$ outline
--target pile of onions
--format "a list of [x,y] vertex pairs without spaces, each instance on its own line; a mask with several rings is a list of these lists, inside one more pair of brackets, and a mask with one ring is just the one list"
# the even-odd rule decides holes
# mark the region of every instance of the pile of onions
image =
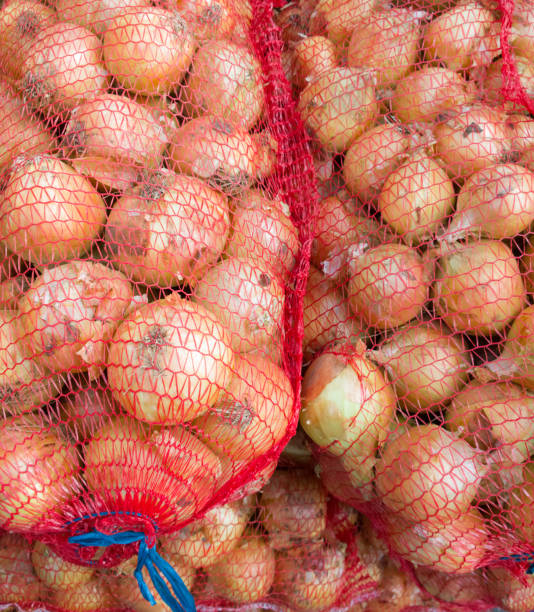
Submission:
[[449,69],[457,71],[475,67],[487,66],[500,52],[499,36],[500,32],[500,23],[490,10],[482,6],[475,0],[468,0],[457,5],[433,19],[426,29],[423,44],[427,57],[432,60],[438,60],[446,65]]
[[504,159],[510,147],[509,136],[502,111],[483,104],[474,104],[470,106],[463,106],[451,113],[445,121],[437,123],[434,129],[436,140],[436,153],[451,177],[457,181],[461,181],[477,171],[500,162]]
[[215,452],[229,456],[233,461],[250,460],[267,452],[282,439],[287,429],[292,412],[293,400],[293,393],[289,379],[281,369],[269,360],[257,355],[246,354],[235,356],[232,378],[208,413],[198,418],[195,423],[202,437]]
[[104,92],[108,84],[108,76],[101,61],[101,42],[94,33],[81,26],[66,22],[59,22],[48,26],[37,34],[22,65],[22,81],[21,86],[25,100],[31,107],[50,114],[74,108],[78,104]]
[[28,351],[33,351],[39,364],[53,371],[88,371],[91,377],[97,377],[104,367],[108,344],[132,297],[132,286],[122,274],[103,265],[89,261],[72,261],[62,265],[45,269],[19,301],[20,317],[18,324],[25,335],[23,339]]
[[463,104],[468,104],[474,100],[474,94],[471,90],[469,84],[457,73],[452,70],[439,67],[427,66],[409,74],[398,82],[392,101],[392,110],[396,117],[403,122],[424,121],[429,121],[435,118],[441,113]]
[[[503,97],[502,93],[503,85],[502,71],[503,67],[503,59],[499,59],[488,68],[483,84],[484,98],[486,102],[492,105],[511,110],[522,111],[523,107],[511,101],[505,101],[503,106]],[[527,98],[534,98],[534,68],[532,60],[518,54],[513,54],[513,60],[519,77],[519,81],[525,91]]]
[[31,549],[28,541],[19,535],[6,533],[0,536],[0,603],[7,604],[38,602],[44,593],[44,587],[35,574],[31,559]]
[[169,149],[169,163],[176,172],[195,176],[231,195],[238,194],[251,186],[261,169],[261,160],[258,156],[258,148],[251,134],[225,120],[212,116],[205,116],[185,122],[174,134]]
[[59,589],[52,592],[51,599],[51,603],[61,609],[71,612],[92,612],[95,610],[105,610],[109,608],[113,608],[116,604],[113,596],[111,592],[108,588],[103,578],[96,577],[86,583],[77,585],[76,588]]
[[376,247],[367,249],[354,245],[348,267],[350,274],[347,287],[349,305],[354,313],[361,315],[368,325],[381,329],[391,329],[406,323],[418,315],[427,299],[430,281],[430,270],[416,250],[406,245],[394,243],[387,243]]
[[261,503],[263,510],[262,521],[269,534],[269,541],[272,547],[276,550],[291,548],[296,544],[305,540],[312,540],[322,537],[326,527],[326,517],[327,505],[326,492],[321,483],[314,475],[306,470],[291,470],[286,471],[278,469],[262,492]]
[[13,167],[5,188],[0,206],[0,232],[4,244],[10,251],[39,266],[52,262],[80,256],[89,249],[93,241],[100,232],[105,221],[106,210],[104,201],[88,180],[59,159],[45,154],[27,159],[19,158]]
[[225,245],[230,226],[227,198],[195,177],[181,176],[168,169],[160,169],[148,175],[145,181],[116,201],[108,218],[105,237],[111,255],[110,260],[124,273],[148,285],[173,286],[183,282],[193,286],[208,267],[218,259]]
[[232,602],[243,604],[258,601],[267,594],[273,583],[275,571],[275,555],[270,546],[260,537],[252,533],[248,533],[242,539],[237,548],[223,556],[213,565],[207,569],[209,581],[216,594]]
[[119,326],[111,342],[108,361],[108,377],[113,396],[129,414],[147,422],[171,424],[185,422],[201,415],[214,405],[230,381],[234,357],[228,334],[221,323],[204,307],[181,298],[175,293],[166,298],[155,301],[130,313]]
[[501,241],[481,240],[475,242],[446,244],[442,242],[441,257],[436,268],[436,280],[433,288],[435,307],[437,312],[452,330],[478,335],[489,335],[502,331],[522,309],[525,299],[525,290],[518,263],[509,247]]
[[233,200],[232,235],[225,249],[228,255],[244,258],[248,257],[257,262],[264,268],[271,268],[281,280],[286,281],[295,263],[299,242],[297,230],[291,219],[288,205],[280,200],[272,200],[258,190],[250,190]]
[[336,600],[342,585],[345,568],[345,554],[344,545],[339,543],[335,545],[305,543],[277,554],[275,584],[276,591],[282,594],[285,600],[293,610],[321,610],[328,609]]
[[407,244],[417,244],[426,240],[434,234],[454,206],[455,198],[454,186],[444,169],[424,151],[417,151],[389,174],[378,197],[377,206],[383,218]]
[[390,87],[412,70],[416,62],[420,35],[419,21],[424,14],[403,8],[375,11],[360,21],[353,30],[347,50],[347,65],[353,67],[365,66],[376,70],[377,78],[377,86],[382,87]]
[[65,151],[72,157],[72,164],[79,172],[92,178],[106,189],[123,190],[135,183],[141,170],[158,166],[167,143],[165,132],[150,109],[126,97],[113,94],[105,94],[93,98],[74,109],[65,130],[63,141]]
[[478,452],[458,436],[436,425],[425,425],[411,428],[387,442],[376,466],[376,490],[383,503],[400,518],[415,521],[431,521],[440,525],[452,518],[466,514],[472,501],[476,494],[478,486],[486,471]]
[[375,92],[375,74],[370,69],[338,67],[320,74],[304,88],[299,98],[298,109],[307,127],[328,151],[342,152],[348,149],[354,140],[368,128],[375,121],[379,110]]
[[228,257],[208,270],[199,281],[195,289],[194,300],[213,313],[222,323],[229,332],[233,349],[237,352],[249,352],[258,347],[267,345],[281,327],[284,302],[284,289],[279,280],[269,270],[246,258]]
[[63,559],[48,546],[44,542],[36,541],[33,547],[31,558],[35,572],[41,581],[50,588],[57,589],[74,589],[90,581],[93,577],[95,573],[95,569],[91,567],[82,566],[70,562]]
[[264,95],[261,77],[261,68],[256,58],[246,47],[226,40],[212,40],[201,45],[194,57],[188,81],[184,93],[188,101],[187,108],[190,115],[194,117],[204,114],[214,115],[222,119],[231,121],[244,130],[248,130],[255,125],[262,115],[264,104]]
[[341,3],[337,0],[318,0],[315,5],[310,15],[309,24],[310,33],[325,35],[338,46],[345,42],[361,19],[365,18],[371,14],[374,9],[378,8],[379,2],[376,0],[346,0]]
[[394,387],[398,398],[414,413],[435,408],[441,403],[445,403],[459,391],[467,381],[470,364],[467,352],[460,338],[454,336],[445,328],[436,323],[423,323],[416,326],[406,326],[385,341],[377,350],[369,351],[367,355],[385,368]]
[[355,345],[360,336],[360,327],[349,311],[346,300],[339,287],[323,275],[315,267],[310,266],[306,290],[303,301],[303,352],[304,360],[308,361],[316,352],[333,342],[349,342]]
[[145,0],[128,0],[127,5],[124,4],[123,0],[95,0],[91,1],[79,0],[72,2],[72,0],[52,0],[51,3],[56,9],[57,13],[61,16],[61,20],[76,23],[90,30],[100,36],[112,25],[119,15],[125,12],[125,9],[129,11],[146,8],[150,4]]
[[337,64],[336,48],[333,42],[324,36],[317,35],[315,36],[308,36],[299,40],[295,45],[293,50],[292,65],[292,81],[297,87],[301,89],[305,87],[307,83],[315,79],[321,72],[335,68]]
[[79,494],[80,485],[77,479],[79,472],[79,461],[74,450],[52,431],[46,429],[44,423],[36,418],[25,417],[21,418],[5,419],[0,426],[2,445],[0,452],[0,524],[2,528],[17,531],[29,531],[54,518],[63,505]]
[[459,192],[456,207],[456,212],[443,239],[453,241],[458,240],[470,234],[496,239],[512,237],[524,230],[534,221],[534,172],[516,164],[509,163],[492,165],[472,174],[466,181]]

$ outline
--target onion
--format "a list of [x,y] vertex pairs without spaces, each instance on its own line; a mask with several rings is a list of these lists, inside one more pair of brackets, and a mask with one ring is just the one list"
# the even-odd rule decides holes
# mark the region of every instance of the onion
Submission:
[[257,262],[263,268],[271,268],[279,279],[283,281],[287,280],[295,262],[299,246],[298,232],[291,219],[289,207],[286,203],[280,200],[272,200],[258,190],[251,190],[244,193],[233,201],[232,235],[226,247],[225,251],[228,255],[243,258],[249,258]]
[[184,282],[192,286],[219,257],[225,245],[230,225],[227,198],[196,178],[178,175],[168,169],[160,169],[149,174],[145,181],[116,201],[108,219],[105,236],[110,254],[110,260],[125,274],[131,275],[135,280],[151,285],[172,286]]
[[359,326],[349,311],[346,300],[341,291],[335,284],[325,277],[311,265],[306,290],[303,301],[303,323],[304,327],[303,346],[304,360],[308,361],[315,353],[331,343],[338,342],[349,342],[355,345],[360,336]]
[[432,424],[408,428],[405,432],[386,443],[385,447],[376,467],[376,489],[384,504],[400,518],[417,521],[437,520],[440,525],[452,518],[457,522],[461,513],[466,513],[477,491],[478,485],[486,471],[476,450],[456,435]]
[[297,427],[295,434],[289,441],[282,451],[280,457],[280,467],[311,467],[313,458],[311,448],[311,443],[309,439],[301,428]]
[[273,582],[275,570],[275,558],[271,547],[259,537],[250,534],[242,539],[238,547],[220,558],[217,563],[207,569],[209,580],[214,589],[216,594],[232,602],[244,604],[259,600],[267,594]]
[[124,96],[106,94],[97,97],[77,107],[71,114],[71,118],[65,129],[63,143],[67,153],[73,157],[72,163],[78,171],[91,177],[106,188],[122,190],[136,182],[141,169],[158,167],[167,141],[164,130],[154,118],[151,110]]
[[525,299],[525,290],[517,261],[508,246],[502,242],[489,240],[482,240],[475,242],[444,245],[440,262],[436,267],[435,283],[433,289],[435,309],[452,330],[478,335],[488,335],[502,331],[522,309]]
[[530,0],[518,1],[515,4],[515,8],[512,17],[512,25],[510,35],[510,41],[515,52],[534,62],[534,46],[533,39],[534,17],[534,8]]
[[530,170],[534,172],[534,145],[533,147],[525,151],[519,160],[519,163]]
[[277,554],[275,585],[276,591],[281,594],[292,610],[324,610],[334,604],[341,590],[345,568],[345,552],[343,544],[338,543],[334,546],[323,545],[315,546],[308,543],[289,549]]
[[13,310],[17,309],[19,300],[29,287],[30,282],[27,276],[20,276],[12,277],[0,282],[0,308],[7,310]]
[[217,400],[230,381],[233,355],[228,334],[218,320],[204,306],[181,299],[177,294],[172,294],[166,298],[153,302],[131,313],[117,329],[111,343],[108,361],[108,377],[113,396],[131,415],[147,422],[173,424],[188,421],[206,412]]
[[392,108],[394,115],[403,122],[422,121],[429,121],[435,118],[441,113],[463,104],[467,104],[473,101],[474,95],[468,83],[457,73],[446,68],[426,66],[407,75],[398,82],[392,101]]
[[264,96],[261,77],[261,68],[257,60],[247,48],[229,41],[209,41],[201,46],[194,57],[189,79],[184,93],[189,103],[191,116],[195,117],[206,113],[234,123],[244,130],[248,130],[255,125],[262,115],[264,103]]
[[354,140],[372,124],[378,115],[378,105],[374,90],[375,84],[374,73],[368,69],[339,67],[321,73],[305,87],[300,96],[298,108],[307,127],[327,150],[335,152],[342,152],[348,149]]
[[487,590],[497,601],[501,605],[507,610],[511,612],[530,612],[534,606],[534,576],[528,574],[518,577],[504,567],[492,567],[488,569],[486,579]]
[[436,124],[434,131],[436,138],[436,152],[451,177],[458,181],[467,178],[472,173],[504,160],[510,144],[505,122],[505,117],[501,111],[482,104],[475,104],[471,106],[464,106],[443,122]]
[[236,356],[231,381],[209,412],[195,421],[201,436],[214,451],[229,456],[234,460],[250,460],[266,453],[282,439],[287,430],[292,413],[293,401],[293,393],[289,379],[279,367],[259,355]]
[[500,32],[500,24],[498,19],[487,9],[482,6],[476,1],[467,1],[455,6],[438,16],[430,22],[425,32],[423,43],[427,57],[431,60],[438,60],[452,70],[458,71],[464,69],[475,68],[488,65],[500,52],[499,36]]
[[134,97],[136,102],[148,109],[156,122],[160,125],[163,130],[165,139],[170,141],[178,128],[179,130],[181,114],[179,108],[179,102],[167,96],[142,96],[136,94]]
[[525,250],[521,257],[520,262],[523,273],[523,278],[528,294],[534,293],[534,241],[529,237]]
[[77,479],[79,470],[78,459],[73,449],[62,440],[52,431],[47,431],[43,423],[27,417],[23,420],[17,419],[6,419],[0,425],[0,432],[2,443],[0,454],[0,523],[2,528],[17,531],[33,531],[55,517],[63,505],[80,493],[80,486]]
[[508,131],[509,137],[511,141],[510,153],[513,158],[521,155],[534,148],[534,119],[531,119],[523,114],[517,113],[513,113],[506,117],[505,125]]
[[247,353],[259,346],[265,346],[282,325],[284,298],[283,288],[278,279],[271,274],[270,270],[246,259],[231,257],[223,260],[206,272],[196,287],[194,297],[196,301],[217,316],[229,332],[233,349],[237,352]]
[[[423,599],[421,590],[412,577],[394,562],[390,562],[384,569],[378,588],[379,594],[377,598],[370,600],[366,607],[366,612],[380,612],[386,608],[389,612],[401,612],[407,608],[414,610],[421,610],[417,605],[423,603]],[[425,610],[433,610],[430,608],[422,608]]]
[[90,30],[100,36],[111,26],[120,15],[127,11],[132,11],[135,9],[143,9],[150,5],[146,0],[128,0],[126,4],[123,0],[52,0],[50,3],[54,5],[62,21],[73,22]]
[[318,0],[310,16],[309,26],[311,34],[320,34],[325,35],[338,46],[345,42],[361,19],[367,17],[379,4],[377,0],[346,0],[341,3],[337,0]]
[[0,535],[0,602],[9,604],[35,602],[39,601],[44,593],[44,586],[35,575],[31,560],[31,548],[27,540],[17,534],[5,534]]
[[375,476],[374,467],[376,460],[374,456],[363,458],[356,455],[352,457],[348,456],[345,461],[343,456],[339,457],[323,451],[318,457],[315,470],[328,493],[332,496],[343,501],[349,505],[358,507],[365,502],[376,500],[373,484]]
[[292,2],[276,8],[274,12],[274,18],[275,24],[281,29],[281,35],[286,47],[292,48],[299,42],[305,39],[308,34],[308,29],[309,13],[299,4]]
[[349,304],[353,312],[363,317],[367,324],[380,329],[388,329],[400,326],[418,316],[428,297],[429,279],[429,272],[423,260],[416,250],[402,244],[388,243],[365,250],[355,245],[348,266],[350,273],[347,289]]
[[28,159],[21,158],[14,166],[0,201],[0,234],[4,243],[10,251],[37,265],[43,265],[64,259],[80,256],[89,248],[101,229],[105,220],[105,203],[89,182],[65,163],[54,157],[41,155]]
[[183,124],[174,134],[169,151],[170,165],[176,172],[196,176],[206,181],[209,185],[218,188],[231,195],[235,195],[251,186],[257,177],[258,171],[261,167],[255,140],[244,130],[236,127],[224,120],[207,116],[191,120]]
[[398,399],[408,406],[411,412],[416,413],[421,410],[436,409],[438,404],[446,402],[458,392],[467,381],[470,364],[467,352],[460,339],[452,335],[437,323],[423,323],[416,326],[402,328],[382,344],[379,349],[368,353],[369,357],[384,366],[395,389]]
[[237,16],[234,0],[177,0],[174,2],[169,2],[170,6],[175,6],[189,25],[190,29],[194,34],[196,40],[203,42],[203,41],[212,39],[229,38],[236,24]]
[[517,535],[526,541],[531,542],[534,536],[534,516],[533,512],[534,494],[534,464],[528,461],[523,464],[521,478],[510,494],[509,499],[509,510],[508,517]]
[[416,576],[423,588],[433,596],[445,601],[457,604],[469,604],[474,601],[483,601],[488,599],[488,595],[486,583],[482,574],[476,572],[461,574],[450,574],[441,572],[423,567],[418,567],[416,570]]
[[393,8],[374,12],[362,19],[353,30],[350,40],[347,53],[347,66],[365,66],[377,70],[377,86],[382,87],[390,87],[411,71],[416,63],[420,33],[419,21],[422,14],[406,9]]
[[55,589],[66,589],[75,588],[86,583],[92,579],[95,572],[94,568],[74,564],[63,559],[58,555],[48,546],[44,542],[36,541],[34,545],[31,557],[35,572],[40,579],[48,586]]
[[[520,113],[524,109],[521,104],[503,99],[503,80],[502,76],[503,64],[503,59],[499,59],[492,64],[488,69],[483,84],[484,99],[488,104],[509,110],[513,110]],[[513,54],[513,61],[516,67],[520,83],[524,88],[527,98],[534,98],[534,67],[531,60],[517,54]]]
[[132,297],[131,285],[121,273],[111,270],[104,265],[87,261],[72,261],[66,264],[44,270],[42,275],[33,281],[29,289],[19,302],[20,315],[19,324],[25,334],[24,341],[28,349],[35,351],[38,363],[53,371],[81,371],[88,370],[91,377],[96,377],[104,366],[108,344]]
[[100,578],[96,578],[84,584],[77,585],[75,589],[68,589],[54,590],[51,597],[51,603],[56,606],[62,609],[69,610],[69,612],[92,612],[95,610],[105,610],[114,606],[114,599],[105,582]]
[[187,526],[170,536],[164,536],[160,538],[163,556],[171,558],[176,557],[194,568],[209,567],[218,561],[220,557],[228,553],[237,547],[250,517],[252,508],[242,501],[236,501],[210,509],[202,519]]
[[445,240],[453,241],[461,239],[470,234],[496,239],[512,237],[529,227],[534,219],[534,173],[516,163],[492,165],[473,173],[466,181],[459,192],[455,214],[447,230]]
[[377,206],[382,215],[383,220],[387,222],[407,244],[415,244],[425,241],[434,234],[454,205],[455,193],[453,184],[439,164],[422,150],[413,154],[389,174],[378,197]]
[[307,540],[312,540],[322,537],[326,527],[326,517],[327,505],[326,492],[317,478],[311,473],[306,470],[298,470],[292,469],[291,471],[277,470],[262,492],[261,500],[263,525],[268,531],[270,545],[276,550],[292,548]]
[[333,42],[324,36],[315,35],[299,39],[295,45],[293,51],[293,75],[292,82],[299,88],[304,88],[308,82],[313,81],[321,72],[335,68],[337,64],[336,48]]
[[62,22],[49,25],[38,33],[22,65],[22,80],[21,87],[25,101],[31,108],[40,110],[46,113],[55,113],[73,108],[80,103],[104,92],[107,86],[107,74],[101,62],[101,42],[95,34],[83,27],[67,22]]
[[[272,460],[253,475],[253,480],[249,480],[246,484],[239,487],[230,494],[228,501],[235,501],[256,493],[260,491],[269,481],[273,474],[277,466],[278,460]],[[251,478],[250,471],[250,461],[246,460],[235,461],[226,455],[220,454],[219,456],[223,469],[223,474],[219,481],[219,486],[223,486],[232,478],[243,473],[247,473],[247,479]]]
[[256,147],[256,160],[255,158],[256,173],[258,180],[263,180],[272,175],[275,170],[277,164],[278,142],[269,130],[267,129],[250,134],[251,137]]

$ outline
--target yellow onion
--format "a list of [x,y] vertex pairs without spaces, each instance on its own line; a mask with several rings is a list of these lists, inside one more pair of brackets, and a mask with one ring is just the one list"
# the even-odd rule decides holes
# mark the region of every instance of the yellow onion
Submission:
[[100,36],[114,23],[118,16],[122,14],[126,11],[131,11],[135,9],[141,10],[150,5],[146,0],[127,0],[127,4],[122,0],[49,0],[51,4],[55,7],[62,21],[74,22],[90,30]]
[[534,44],[533,39],[534,17],[534,7],[529,0],[517,0],[515,3],[515,9],[512,16],[512,24],[510,36],[510,41],[515,51],[531,61],[534,61]]
[[529,227],[534,219],[534,173],[520,165],[510,163],[492,165],[473,173],[463,185],[458,195],[455,214],[448,228],[444,238],[451,241],[459,240],[470,234],[496,239],[512,237]]
[[401,565],[394,561],[390,561],[388,565],[384,568],[378,587],[379,594],[378,597],[370,600],[365,608],[366,612],[380,612],[386,609],[390,612],[403,612],[406,608],[415,607],[423,603],[423,595],[420,588],[409,574],[399,567]]
[[255,164],[256,175],[257,179],[261,181],[272,175],[275,170],[277,164],[278,142],[271,132],[267,129],[250,134],[256,149]]
[[413,154],[389,174],[384,183],[377,200],[377,206],[383,218],[407,244],[415,244],[425,241],[435,233],[453,207],[455,200],[454,186],[444,169],[423,150]]
[[305,87],[300,96],[298,109],[307,127],[327,150],[335,152],[342,152],[348,149],[354,140],[370,126],[378,115],[378,105],[375,93],[375,75],[370,69],[339,67],[322,72]]
[[474,94],[471,90],[469,84],[457,73],[449,69],[431,66],[426,66],[407,75],[398,82],[392,100],[392,109],[395,116],[403,122],[422,121],[430,121],[443,112],[463,104],[468,104],[474,100]]
[[308,30],[309,13],[307,7],[291,2],[276,8],[274,12],[274,20],[276,25],[280,28],[282,39],[287,47],[293,47],[307,36]]
[[528,461],[523,464],[522,469],[521,478],[517,484],[510,493],[509,498],[509,512],[508,517],[512,525],[518,536],[531,543],[534,538],[534,515],[533,511],[534,499],[534,464]]
[[38,602],[45,593],[45,588],[36,575],[31,560],[31,547],[27,540],[20,535],[5,533],[0,536],[0,603],[7,604]]
[[468,354],[460,338],[454,336],[445,328],[437,323],[424,323],[402,328],[389,338],[376,350],[368,352],[368,356],[384,367],[395,389],[398,399],[408,406],[412,412],[437,408],[438,404],[445,403],[459,391],[467,381],[470,364]]
[[216,594],[232,602],[242,604],[251,603],[261,599],[268,593],[273,582],[275,570],[275,558],[273,550],[265,541],[258,536],[250,534],[245,535],[237,547],[222,557],[207,569],[208,578]]
[[59,266],[46,268],[19,301],[20,315],[19,325],[25,335],[24,342],[28,350],[35,350],[38,363],[53,371],[81,371],[88,370],[91,377],[96,377],[104,367],[108,345],[115,330],[131,300],[132,294],[131,284],[122,274],[103,265],[89,261],[73,261]]
[[506,129],[505,116],[501,111],[482,104],[474,104],[470,106],[464,106],[452,112],[445,121],[437,123],[434,129],[436,140],[436,154],[453,180],[461,181],[477,171],[502,161],[510,146],[509,135]]
[[421,13],[402,8],[375,11],[358,22],[352,33],[347,52],[347,66],[365,66],[377,70],[377,86],[382,87],[387,87],[392,85],[411,71],[416,63],[420,33],[419,21],[421,17]]
[[104,610],[113,607],[115,603],[114,598],[102,577],[96,577],[84,584],[78,585],[72,589],[63,589],[53,590],[51,597],[51,603],[59,608],[68,610],[72,612],[92,612],[95,610]]
[[22,78],[21,87],[25,102],[31,107],[49,114],[71,109],[80,103],[104,92],[108,83],[108,76],[101,61],[101,42],[94,33],[81,26],[66,22],[49,25],[38,33],[22,65]]
[[238,19],[238,13],[236,9],[234,0],[178,0],[169,3],[176,7],[190,27],[191,31],[194,33],[195,39],[201,42],[212,39],[228,38],[230,37]]
[[376,500],[373,484],[375,474],[374,467],[376,460],[374,456],[367,459],[355,456],[352,461],[343,461],[343,457],[336,456],[326,452],[321,452],[318,457],[315,472],[320,478],[322,484],[330,495],[352,506],[357,506],[363,502]]
[[[519,112],[523,110],[522,105],[511,101],[503,100],[502,88],[504,83],[502,75],[503,65],[503,59],[499,59],[492,64],[488,69],[483,84],[484,100],[491,105]],[[513,59],[518,75],[520,84],[524,88],[527,98],[534,98],[534,67],[531,60],[518,54],[513,54]]]
[[141,170],[158,166],[167,142],[164,130],[154,117],[150,108],[145,107],[126,97],[113,94],[105,94],[94,98],[73,109],[62,140],[65,150],[72,158],[72,164],[80,173],[87,175],[106,188],[123,190],[135,183]]
[[281,327],[284,303],[284,292],[281,283],[269,270],[246,258],[229,257],[208,270],[199,281],[195,289],[194,299],[217,317],[229,332],[233,349],[237,352],[247,353],[257,347],[267,345]]
[[[228,501],[235,501],[259,492],[265,486],[272,476],[277,466],[277,460],[272,460],[254,474],[253,480],[249,480],[246,484],[237,488],[231,493]],[[250,478],[250,461],[246,460],[241,460],[235,461],[227,455],[221,454],[219,456],[223,470],[222,475],[218,482],[220,486],[227,483],[232,478],[243,473],[247,473],[247,478]]]
[[296,43],[293,49],[292,66],[292,82],[299,88],[304,88],[307,83],[315,79],[321,72],[332,69],[337,65],[336,48],[333,42],[324,36],[315,35],[302,38]]
[[377,0],[344,0],[342,3],[337,0],[317,0],[310,15],[309,23],[310,33],[325,35],[338,46],[345,42],[361,19],[367,17],[379,4]]
[[217,453],[221,453],[235,460],[249,460],[264,454],[280,441],[286,432],[292,414],[293,400],[293,393],[290,382],[283,370],[270,361],[258,355],[247,354],[242,356],[236,355],[232,379],[208,413],[194,421],[203,440]]
[[534,291],[534,243],[529,235],[525,250],[520,260],[521,268],[523,272],[523,278],[528,294],[532,294]]
[[534,147],[530,148],[523,153],[518,162],[523,166],[534,172]]
[[233,354],[228,335],[222,324],[204,307],[181,298],[176,294],[171,294],[167,298],[158,300],[136,310],[125,318],[116,331],[110,346],[108,361],[108,377],[113,396],[129,414],[142,420],[155,423],[176,424],[190,420],[206,412],[217,400],[230,381],[233,362]]
[[230,226],[227,198],[195,177],[181,176],[168,169],[160,169],[149,174],[145,181],[116,201],[108,218],[105,235],[111,261],[124,273],[148,285],[173,286],[183,282],[192,286],[219,257],[225,245]]
[[162,8],[149,6],[128,8],[112,16],[103,35],[103,55],[106,67],[109,71],[125,89],[134,91],[146,95],[155,95],[169,92],[177,86],[189,67],[194,53],[196,44],[194,36],[182,15],[176,11],[168,11]]
[[436,279],[433,289],[435,307],[437,312],[452,330],[478,335],[489,335],[503,330],[522,309],[525,299],[525,290],[518,263],[509,247],[501,241],[481,240],[475,242],[446,244],[442,242],[441,257],[436,268]]
[[39,155],[28,159],[20,158],[13,167],[0,201],[0,234],[5,245],[12,252],[37,265],[42,265],[68,258],[78,257],[88,250],[99,233],[105,220],[105,203],[90,182],[65,163],[52,156]]
[[326,492],[321,483],[314,475],[306,470],[284,470],[278,469],[263,490],[261,499],[262,513],[262,521],[269,534],[270,545],[276,550],[292,548],[305,540],[312,540],[322,537],[326,527],[326,517],[327,505]]
[[170,141],[173,135],[180,125],[180,112],[178,107],[179,103],[168,96],[142,96],[134,93],[135,101],[149,110],[156,122],[160,125],[163,130],[166,140]]
[[291,219],[289,207],[284,201],[271,199],[258,190],[250,190],[245,192],[239,197],[233,200],[232,235],[226,246],[225,251],[228,255],[244,258],[248,257],[257,262],[264,268],[271,268],[281,280],[286,281],[295,263],[299,245],[298,232]]
[[502,567],[492,567],[487,570],[486,587],[489,592],[497,601],[504,608],[510,612],[530,612],[534,606],[534,576],[526,574],[522,577],[526,583],[507,569]]
[[0,307],[5,310],[13,310],[17,309],[19,300],[29,287],[30,281],[28,276],[20,276],[10,277],[0,282]]
[[354,313],[361,315],[367,324],[380,329],[394,328],[408,322],[419,314],[428,297],[429,281],[429,271],[422,258],[415,249],[405,245],[393,243],[387,243],[373,248],[363,249],[355,245],[348,266],[350,275],[347,287],[349,305]]
[[445,601],[457,604],[468,604],[474,601],[483,601],[488,599],[488,592],[484,576],[479,572],[473,572],[462,574],[450,574],[419,566],[416,570],[416,575],[423,588],[433,596]]
[[467,512],[486,470],[476,450],[458,436],[436,425],[423,425],[409,428],[403,433],[387,442],[376,466],[376,488],[379,496],[388,509],[407,520],[445,522]]
[[231,121],[242,130],[248,130],[255,125],[262,115],[264,103],[264,95],[261,78],[261,68],[257,60],[247,48],[227,40],[212,40],[201,45],[194,57],[189,78],[184,93],[187,99],[189,114],[194,117],[204,114],[214,115],[224,120]]
[[92,579],[95,572],[95,568],[78,565],[70,562],[63,559],[48,546],[44,542],[36,541],[34,544],[31,557],[35,572],[42,582],[53,589],[66,589],[75,588],[86,583]]
[[510,156],[515,159],[534,147],[534,120],[523,114],[518,112],[507,115],[505,122],[510,140]]

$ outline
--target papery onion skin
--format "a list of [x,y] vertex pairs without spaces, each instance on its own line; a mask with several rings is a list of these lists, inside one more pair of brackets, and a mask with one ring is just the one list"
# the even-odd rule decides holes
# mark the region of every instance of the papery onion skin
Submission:
[[319,0],[315,5],[310,17],[309,25],[311,34],[319,34],[327,36],[333,42],[338,46],[348,38],[361,19],[367,17],[377,7],[378,3],[376,0],[348,0],[342,3],[337,0]]
[[95,571],[94,568],[81,566],[64,560],[58,555],[48,546],[43,542],[35,541],[32,552],[32,562],[38,577],[48,586],[55,589],[63,589],[76,588],[92,579]]
[[405,432],[386,443],[376,467],[376,489],[384,504],[391,510],[406,520],[444,522],[467,511],[477,491],[478,485],[485,473],[485,469],[476,450],[456,435],[440,427],[433,425],[422,425],[416,427],[408,428]]
[[9,250],[36,265],[41,265],[82,255],[91,245],[103,226],[106,212],[105,203],[90,182],[57,158],[43,155],[20,160],[14,166],[3,193],[3,199],[0,204],[0,235],[4,244]]
[[419,314],[428,297],[429,283],[429,271],[422,258],[416,250],[405,245],[392,243],[388,243],[365,250],[360,254],[356,248],[348,265],[350,274],[347,289],[349,305],[355,314],[363,317],[366,323],[379,329],[391,329],[408,322]]
[[332,152],[342,152],[348,149],[354,140],[370,126],[378,115],[378,105],[375,94],[375,86],[373,73],[367,69],[339,67],[321,73],[305,87],[300,96],[298,108],[306,125],[316,137],[323,147]]
[[504,567],[492,567],[488,569],[486,581],[489,593],[507,610],[511,612],[529,612],[533,609],[534,603],[534,577],[528,573],[523,577],[527,584],[524,584],[519,578]]
[[92,612],[95,610],[103,610],[114,607],[115,601],[113,596],[102,578],[94,578],[94,579],[73,589],[62,589],[54,590],[51,597],[52,603],[62,609],[67,609],[72,612]]
[[0,603],[7,604],[34,602],[39,601],[44,593],[44,586],[35,574],[31,559],[31,546],[22,536],[10,533],[0,535]]
[[295,46],[293,50],[292,66],[293,76],[292,81],[297,87],[302,89],[322,72],[333,68],[337,65],[336,48],[333,42],[323,36],[316,35],[300,39]]
[[[111,343],[108,360],[108,377],[113,396],[131,415],[149,422],[176,424],[190,420],[207,411],[216,401],[230,380],[234,356],[228,335],[222,324],[204,307],[182,299],[174,293],[166,298],[153,302],[131,313],[117,329]],[[199,381],[191,389],[192,381]]]
[[452,330],[478,335],[489,335],[501,331],[522,309],[525,299],[525,290],[517,261],[509,247],[502,242],[489,240],[450,244],[450,251],[442,256],[436,268],[436,279],[433,289],[435,307],[438,313]]

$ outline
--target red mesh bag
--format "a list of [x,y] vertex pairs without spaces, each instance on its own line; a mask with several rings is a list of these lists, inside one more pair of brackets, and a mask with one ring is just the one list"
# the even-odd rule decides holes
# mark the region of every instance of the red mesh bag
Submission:
[[[0,330],[0,523],[10,551],[20,550],[21,573],[28,571],[29,589],[0,591],[0,603],[31,602],[39,595],[28,559],[29,545],[46,566],[47,605],[70,611],[124,606],[93,568],[111,568],[137,554],[136,577],[147,607],[155,592],[172,609],[195,609],[188,589],[192,573],[176,559],[167,562],[156,551],[157,540],[200,518],[211,508],[256,492],[272,474],[279,454],[296,429],[300,397],[302,302],[309,262],[313,173],[311,158],[280,63],[281,42],[273,25],[271,3],[254,0],[66,1],[9,0],[0,7],[0,95],[3,111],[0,121],[0,244],[2,248]],[[74,580],[60,582],[65,571]]]
[[[278,17],[286,44],[282,60],[312,144],[319,196],[309,278],[304,303],[304,366],[300,427],[313,442],[319,472],[328,492],[365,513],[393,556],[433,595],[445,594],[444,608],[483,610],[498,604],[514,610],[532,610],[527,592],[534,542],[531,513],[534,405],[532,401],[532,224],[534,217],[533,115],[534,25],[531,2],[442,1],[304,0],[281,7]],[[447,578],[464,577],[454,584]]]

